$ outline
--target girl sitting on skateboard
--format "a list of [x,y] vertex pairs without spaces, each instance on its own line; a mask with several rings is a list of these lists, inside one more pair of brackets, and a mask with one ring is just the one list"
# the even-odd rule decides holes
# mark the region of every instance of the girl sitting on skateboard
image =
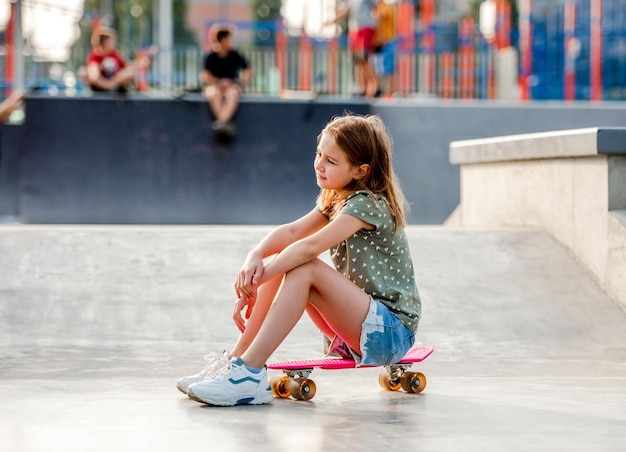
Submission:
[[[347,116],[332,118],[318,137],[314,168],[320,192],[314,209],[296,221],[276,228],[250,251],[235,281],[236,299],[232,318],[242,334],[230,352],[208,356],[209,363],[199,374],[179,379],[176,387],[195,400],[214,405],[263,404],[273,401],[265,366],[266,362],[306,311],[316,325],[331,342],[330,350],[354,359],[358,365],[385,365],[399,361],[412,346],[421,311],[421,307],[406,235],[404,212],[406,203],[392,166],[392,144],[384,125],[378,116]],[[333,268],[317,257],[326,250],[330,250]],[[263,261],[273,255],[268,264]]]

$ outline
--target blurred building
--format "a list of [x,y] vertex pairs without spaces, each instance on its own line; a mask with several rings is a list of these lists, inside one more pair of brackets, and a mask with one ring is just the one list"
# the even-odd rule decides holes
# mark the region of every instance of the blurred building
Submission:
[[437,19],[443,22],[454,22],[471,13],[472,5],[476,0],[440,0],[436,2],[437,6]]
[[207,23],[219,21],[230,22],[245,22],[253,20],[253,15],[251,9],[251,0],[188,0],[186,24],[189,30],[193,32],[198,42],[202,43],[206,41],[205,30]]
[[[187,15],[187,26],[194,34],[200,43],[204,41],[204,32],[206,24],[217,21],[234,22],[240,22],[254,21],[257,16],[253,10],[253,4],[263,2],[250,0],[188,0]],[[282,0],[283,9],[288,28],[298,28],[303,26],[313,34],[326,34],[321,25],[316,23],[323,19],[327,19],[329,12],[335,9],[335,4],[341,4],[343,0]],[[445,23],[455,23],[461,18],[471,13],[476,0],[436,0],[437,21]],[[393,5],[401,0],[386,0]],[[534,0],[538,2],[550,2],[559,0]],[[420,0],[415,0],[417,6]]]

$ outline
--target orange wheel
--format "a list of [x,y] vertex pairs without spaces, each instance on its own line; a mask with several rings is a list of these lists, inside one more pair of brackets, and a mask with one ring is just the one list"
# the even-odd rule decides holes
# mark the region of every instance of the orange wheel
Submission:
[[311,380],[306,378],[296,378],[291,381],[289,388],[290,393],[295,399],[300,400],[309,400],[313,398],[316,392],[316,387],[315,383]]
[[270,379],[270,386],[272,390],[274,397],[279,398],[288,398],[290,394],[289,386],[289,382],[290,378],[287,374],[282,376],[275,376]]
[[427,382],[425,375],[419,372],[405,372],[401,379],[401,385],[404,390],[409,393],[420,393],[425,389]]
[[388,372],[384,368],[379,374],[379,384],[383,389],[391,391],[398,391],[401,387],[401,382],[393,382]]

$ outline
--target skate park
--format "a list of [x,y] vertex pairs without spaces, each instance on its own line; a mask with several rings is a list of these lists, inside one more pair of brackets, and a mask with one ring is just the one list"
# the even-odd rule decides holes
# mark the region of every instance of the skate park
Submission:
[[[317,26],[324,23],[321,1],[173,0],[94,1],[13,0],[2,5],[8,14],[1,56],[3,94],[26,87],[22,119],[0,128],[0,452],[230,450],[376,451],[381,449],[437,451],[620,451],[626,443],[626,109],[623,6],[618,1],[392,0],[396,13],[393,72],[387,93],[370,101],[359,94],[353,58],[339,27],[320,39],[305,21],[319,10]],[[386,391],[378,383],[379,368],[312,372],[318,391],[312,400],[276,399],[270,405],[218,407],[197,403],[176,389],[176,379],[202,370],[205,354],[230,348],[238,333],[232,319],[233,281],[249,249],[276,225],[291,221],[313,208],[318,191],[312,167],[317,135],[331,117],[346,112],[381,115],[394,141],[394,165],[411,206],[407,231],[424,312],[415,344],[434,347],[434,354],[412,368],[426,375],[427,387],[420,394]],[[213,26],[224,20],[237,26],[236,45],[250,58],[254,72],[234,118],[239,135],[229,144],[215,142],[212,116],[197,79]],[[119,51],[131,60],[157,43],[159,50],[150,67],[138,73],[129,92],[97,94],[81,84],[79,74],[101,25],[117,28]],[[304,316],[270,361],[323,357],[322,334]],[[79,34],[63,62],[47,60],[35,46],[36,35],[47,27],[59,38],[69,29]],[[39,13],[45,26],[33,26],[32,16]]]
[[[26,99],[27,120],[22,126],[5,126],[2,135],[2,283],[0,395],[2,451],[67,450],[172,450],[207,446],[212,450],[377,450],[387,447],[424,450],[621,450],[626,439],[626,197],[626,129],[622,128],[626,110],[620,104],[528,105],[375,101],[371,103],[320,98],[312,109],[309,101],[244,100],[239,116],[241,136],[229,148],[211,142],[209,113],[201,99],[188,95],[186,99],[70,99],[33,96]],[[426,374],[428,385],[422,394],[383,391],[378,384],[378,368],[313,372],[318,392],[312,401],[278,400],[267,406],[210,407],[196,403],[175,389],[176,378],[201,370],[203,354],[228,348],[238,333],[232,322],[233,279],[248,250],[273,227],[311,210],[317,190],[310,167],[317,134],[331,116],[346,111],[380,114],[392,133],[398,174],[412,206],[408,235],[424,309],[416,343],[434,347],[434,354],[414,368]],[[305,317],[272,357],[276,360],[322,357],[322,337]]]

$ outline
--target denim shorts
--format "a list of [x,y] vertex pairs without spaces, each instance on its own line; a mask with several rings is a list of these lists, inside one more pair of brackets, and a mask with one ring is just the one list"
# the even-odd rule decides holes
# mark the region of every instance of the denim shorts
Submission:
[[343,357],[354,359],[358,366],[368,365],[373,366],[382,366],[392,364],[399,361],[409,350],[415,342],[415,334],[381,302],[371,297],[368,313],[362,325],[360,343],[362,354],[361,356],[349,348],[339,336],[335,336],[329,347],[329,354],[337,354]]

